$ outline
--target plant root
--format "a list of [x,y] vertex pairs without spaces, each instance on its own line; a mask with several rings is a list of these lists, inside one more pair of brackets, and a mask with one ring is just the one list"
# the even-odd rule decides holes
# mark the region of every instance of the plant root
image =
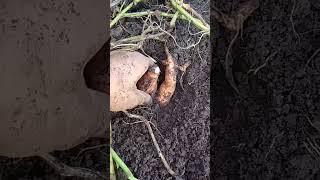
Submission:
[[[313,136],[308,131],[304,131],[303,129],[303,133],[306,137],[306,140],[303,141],[304,145],[311,156],[317,159],[320,159],[320,146],[319,144]],[[317,131],[315,132],[319,135],[320,133],[320,129],[313,124],[311,120],[310,120],[308,116],[304,115],[305,118],[309,124],[312,128],[312,129]]]
[[236,40],[239,34],[239,28],[236,33],[230,43],[228,47],[225,59],[225,74],[229,83],[231,86],[236,92],[236,93],[242,97],[242,95],[236,85],[234,81],[234,79],[232,69],[231,67],[233,63],[231,59],[230,61],[231,51],[232,47]]
[[253,72],[254,75],[256,75],[258,71],[259,71],[266,66],[267,66],[268,63],[271,58],[279,52],[277,51],[276,51],[271,54],[266,58],[265,63],[264,63],[256,68],[254,69],[250,69],[248,72],[248,74],[252,72]]
[[307,137],[307,142],[309,146],[309,150],[310,148],[312,153],[313,151],[313,153],[318,159],[320,156],[320,148],[318,144],[313,138],[309,137],[308,139]]
[[92,180],[100,180],[107,179],[107,177],[99,173],[92,170],[86,168],[72,167],[68,166],[65,164],[59,161],[58,159],[51,155],[47,153],[45,154],[40,154],[39,156],[42,158],[52,167],[62,176],[67,177],[79,177]]
[[185,91],[183,84],[183,79],[187,69],[191,64],[191,61],[188,61],[188,62],[182,65],[183,66],[178,66],[178,68],[182,73],[179,80],[180,85],[183,91]]
[[232,47],[236,40],[239,35],[239,33],[243,26],[244,21],[259,7],[259,0],[250,0],[246,2],[242,4],[241,4],[237,11],[233,12],[230,16],[223,13],[217,8],[214,5],[213,8],[212,14],[214,18],[226,28],[231,31],[236,31],[236,33],[230,43],[228,47],[225,59],[225,63],[226,75],[227,79],[231,86],[236,92],[238,94],[242,97],[242,95],[238,89],[234,81],[233,73],[231,67],[233,63],[230,59],[231,55],[231,51]]
[[146,34],[146,32],[144,32],[140,35],[122,39],[115,42],[111,42],[111,50],[114,50],[120,48],[123,50],[134,51],[142,48],[144,41],[152,39],[159,40],[159,36],[160,37],[166,34],[163,32],[158,33],[154,34]]
[[144,122],[147,127],[148,130],[151,137],[153,143],[162,162],[170,175],[175,176],[176,176],[176,173],[174,172],[170,166],[162,153],[158,143],[156,139],[151,126],[150,123],[147,119],[140,115],[132,114],[126,111],[122,111],[130,118],[133,118],[138,119]]
[[292,27],[293,32],[296,37],[297,37],[298,41],[299,45],[300,43],[300,37],[295,28],[295,23],[294,25],[293,17],[296,6],[296,0],[293,0],[293,4],[290,16],[290,20]]
[[273,137],[272,141],[266,154],[264,160],[265,158],[265,162],[266,161],[268,157],[271,152],[271,151],[273,148],[276,142],[276,139],[282,136],[283,136],[284,132],[283,132],[279,134],[277,134],[277,135]]
[[316,127],[312,122],[309,117],[305,115],[304,117],[305,117],[310,125],[320,134],[320,128]]
[[81,154],[87,151],[98,149],[103,147],[107,147],[109,145],[105,144],[101,144],[99,145],[98,145],[90,147],[85,148],[80,151],[77,155],[75,159],[78,159]]
[[304,68],[304,71],[306,71],[306,69],[313,58],[320,52],[320,48],[318,48],[308,60]]
[[231,31],[238,31],[242,26],[244,22],[259,6],[259,0],[250,0],[240,5],[240,7],[234,12],[230,15],[227,15],[223,13],[217,8],[214,5],[213,7],[212,16],[220,23],[226,28]]

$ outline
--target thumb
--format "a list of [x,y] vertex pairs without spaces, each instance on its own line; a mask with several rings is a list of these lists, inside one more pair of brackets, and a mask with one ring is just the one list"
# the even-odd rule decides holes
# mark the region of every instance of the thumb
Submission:
[[148,105],[152,103],[152,99],[150,95],[140,90],[136,89],[132,91],[132,96],[131,96],[133,104],[135,104],[135,106],[144,105]]
[[144,92],[137,89],[132,89],[130,90],[124,91],[120,91],[117,93],[112,93],[114,94],[113,96],[111,92],[110,101],[110,111],[115,112],[132,109],[140,105],[145,105],[150,104],[152,103],[152,99],[150,95]]
[[135,91],[136,97],[138,97],[139,98],[138,105],[148,105],[152,104],[152,97],[147,93],[137,89]]

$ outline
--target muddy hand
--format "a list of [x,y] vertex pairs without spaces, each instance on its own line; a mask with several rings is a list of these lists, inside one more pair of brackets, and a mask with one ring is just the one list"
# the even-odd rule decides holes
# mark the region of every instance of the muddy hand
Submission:
[[114,112],[119,111],[123,111],[134,108],[140,105],[144,105],[149,104],[153,101],[150,95],[142,91],[138,90],[136,85],[138,81],[148,69],[148,68],[154,64],[151,58],[145,56],[138,52],[131,52],[125,51],[118,50],[110,52],[110,110]]

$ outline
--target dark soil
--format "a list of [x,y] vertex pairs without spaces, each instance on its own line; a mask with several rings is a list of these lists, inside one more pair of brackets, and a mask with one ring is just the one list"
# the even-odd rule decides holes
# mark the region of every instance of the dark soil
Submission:
[[[314,56],[306,66],[308,60],[320,47],[320,7],[319,1],[308,0],[302,1],[297,1],[293,16],[293,22],[300,39],[295,35],[290,20],[290,15],[294,1],[280,1],[272,0],[270,1],[260,1],[260,6],[249,18],[244,24],[242,36],[238,38],[232,50],[233,63],[232,68],[235,82],[243,98],[237,94],[227,81],[225,74],[224,60],[228,46],[235,33],[228,31],[213,20],[211,26],[217,27],[213,34],[217,37],[213,42],[214,64],[211,81],[212,85],[212,106],[213,110],[211,124],[211,173],[212,179],[320,179],[320,165],[319,148],[315,145],[320,143],[320,119],[320,53]],[[228,13],[239,6],[242,1],[236,0],[230,1],[216,1],[215,6],[223,12]],[[267,65],[255,74],[248,74],[249,70],[265,63],[267,57],[275,51],[279,52],[270,59]]]
[[[176,90],[168,106],[161,108],[156,104],[152,105],[149,110],[137,109],[131,112],[142,115],[152,121],[158,130],[154,129],[155,135],[166,158],[173,169],[183,179],[209,179],[209,119],[210,111],[209,107],[210,103],[209,93],[210,73],[210,46],[208,36],[204,37],[200,43],[194,48],[183,50],[178,48],[169,36],[162,37],[166,42],[172,55],[177,61],[179,65],[192,61],[183,79],[184,91],[178,82]],[[147,129],[143,123],[129,125],[124,122],[133,122],[137,120],[129,119],[123,114],[113,114],[113,146],[138,179],[150,179],[155,180],[170,179],[170,176],[164,167],[157,153]],[[179,20],[173,33],[179,45],[185,47],[199,40],[200,35],[190,35],[188,31],[188,23]],[[123,31],[120,27],[113,29],[111,36],[117,39],[141,33],[142,25],[140,20],[128,19],[120,22],[130,33]],[[144,51],[158,61],[159,65],[165,57],[164,43],[153,40],[146,43],[144,47]],[[207,22],[209,22],[209,1],[205,0],[199,1],[189,1],[192,7],[203,15]],[[199,31],[191,26],[189,31],[193,32]],[[139,8],[144,8],[148,8],[148,4]],[[181,72],[178,73],[178,81],[181,76]]]
[[[15,159],[2,157],[0,159],[0,179],[3,180],[83,180],[82,178],[72,177],[62,177],[42,159],[37,157],[32,157],[19,159]],[[59,151],[51,153],[62,162],[72,167],[78,167],[87,168],[94,171],[106,174],[106,167],[109,166],[106,147],[97,147],[97,148],[81,152],[83,149],[100,145],[106,144],[106,139],[91,139],[85,143],[69,150],[65,151]]]

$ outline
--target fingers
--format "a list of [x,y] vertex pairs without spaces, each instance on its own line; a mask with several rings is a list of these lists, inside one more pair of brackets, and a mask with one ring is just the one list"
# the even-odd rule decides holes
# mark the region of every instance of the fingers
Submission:
[[130,105],[128,108],[128,109],[132,109],[138,106],[143,105],[148,105],[152,103],[152,99],[150,95],[144,92],[137,89],[134,90],[129,93],[128,101]]
[[112,51],[110,54],[111,60],[110,68],[113,69],[121,69],[122,73],[132,77],[133,82],[131,83],[136,84],[137,82],[148,69],[149,67],[150,66],[154,64],[154,62],[151,58],[147,57],[142,54],[138,52],[133,52],[117,50],[116,51]]
[[144,105],[152,103],[152,99],[150,95],[142,91],[138,90],[136,85],[138,81],[148,69],[151,66],[155,64],[152,59],[138,52],[131,52],[118,50],[110,52],[110,110],[114,112],[132,109],[140,105]]
[[152,97],[148,94],[144,92],[137,89],[134,92],[136,97],[138,98],[137,104],[140,105],[148,105],[152,104]]
[[115,93],[110,95],[110,111],[115,112],[122,111],[135,108],[136,107],[140,105],[147,105],[152,103],[152,99],[150,95],[144,92],[137,89],[131,89],[133,90],[124,91]]

